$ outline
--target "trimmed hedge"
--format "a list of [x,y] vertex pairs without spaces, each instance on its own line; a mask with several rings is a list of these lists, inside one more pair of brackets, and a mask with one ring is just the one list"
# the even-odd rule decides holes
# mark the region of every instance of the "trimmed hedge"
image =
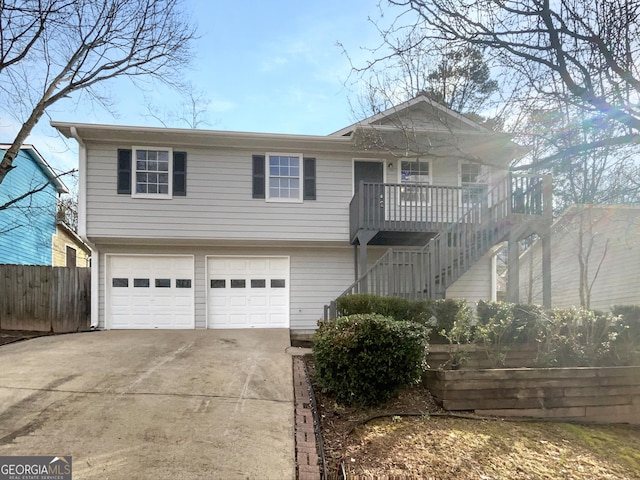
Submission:
[[379,405],[392,398],[400,387],[419,381],[426,366],[426,357],[428,346],[428,329],[423,325],[413,322],[402,321],[376,314],[354,314],[331,321],[321,323],[315,334],[313,350],[315,359],[316,375],[321,388],[335,396],[337,401],[346,405]]
[[484,346],[488,357],[498,366],[504,364],[508,352],[519,345],[535,342],[538,346],[536,365],[550,367],[601,366],[621,366],[640,365],[640,306],[615,305],[610,313],[592,311],[576,308],[547,310],[540,306],[502,302],[478,302],[475,313],[469,307],[465,300],[452,299],[415,301],[397,297],[382,297],[366,294],[344,296],[338,300],[338,315],[380,315],[404,322],[416,323],[430,330],[429,342],[433,344],[449,343],[454,345],[472,343]]
[[401,321],[413,321],[424,324],[427,322],[430,316],[430,301],[415,301],[399,297],[386,297],[369,294],[354,294],[343,297],[340,297],[337,302],[337,312],[339,317],[360,314],[377,314],[395,319]]
[[[458,299],[426,300],[411,300],[399,297],[384,297],[371,294],[354,294],[337,299],[337,311],[338,317],[359,314],[378,314],[401,321],[417,322],[430,328],[431,332],[429,342],[436,344],[444,344],[449,343],[445,333],[450,332],[456,322],[461,323],[471,323],[471,312],[466,301]],[[444,329],[445,335],[441,335]]]

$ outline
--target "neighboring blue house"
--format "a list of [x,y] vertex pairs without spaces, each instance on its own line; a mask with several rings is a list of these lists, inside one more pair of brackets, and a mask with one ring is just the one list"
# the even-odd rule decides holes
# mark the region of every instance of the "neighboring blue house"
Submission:
[[[57,194],[68,193],[68,189],[36,149],[30,145],[23,145],[13,163],[14,167],[8,174],[0,185],[0,264],[52,265],[53,236],[56,232]],[[7,204],[28,192],[44,186],[43,190],[37,192],[8,206]],[[0,145],[0,155],[6,151],[9,145]]]

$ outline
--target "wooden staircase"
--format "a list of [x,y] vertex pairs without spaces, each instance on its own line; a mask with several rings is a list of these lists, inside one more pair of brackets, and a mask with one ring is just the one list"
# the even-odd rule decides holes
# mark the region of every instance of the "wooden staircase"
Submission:
[[[447,289],[494,246],[506,240],[520,239],[551,225],[551,180],[549,176],[542,176],[509,174],[479,201],[471,206],[460,218],[419,248],[391,248],[355,282],[338,297],[358,293],[369,293],[384,296],[395,296],[416,299],[431,299],[444,298]],[[325,308],[325,318],[335,318],[336,306],[334,301]]]

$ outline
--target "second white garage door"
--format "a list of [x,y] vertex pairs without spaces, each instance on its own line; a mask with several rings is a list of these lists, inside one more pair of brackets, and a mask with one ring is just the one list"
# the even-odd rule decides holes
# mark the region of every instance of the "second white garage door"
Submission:
[[208,328],[289,328],[289,257],[243,257],[213,256],[207,258]]

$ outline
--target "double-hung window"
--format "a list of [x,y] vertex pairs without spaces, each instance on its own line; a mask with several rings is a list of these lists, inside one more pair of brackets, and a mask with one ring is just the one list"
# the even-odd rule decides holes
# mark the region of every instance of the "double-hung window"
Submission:
[[133,147],[133,177],[134,183],[133,196],[158,198],[162,197],[171,198],[172,194],[172,150],[168,148],[146,147]]
[[401,161],[401,194],[400,199],[403,204],[428,204],[428,189],[427,187],[430,183],[430,170],[428,161]]
[[297,202],[302,202],[303,197],[302,178],[302,154],[267,154],[267,201]]
[[478,202],[483,198],[487,191],[486,172],[479,163],[462,163],[460,166],[460,178],[462,190],[462,203],[468,205],[474,204]]

